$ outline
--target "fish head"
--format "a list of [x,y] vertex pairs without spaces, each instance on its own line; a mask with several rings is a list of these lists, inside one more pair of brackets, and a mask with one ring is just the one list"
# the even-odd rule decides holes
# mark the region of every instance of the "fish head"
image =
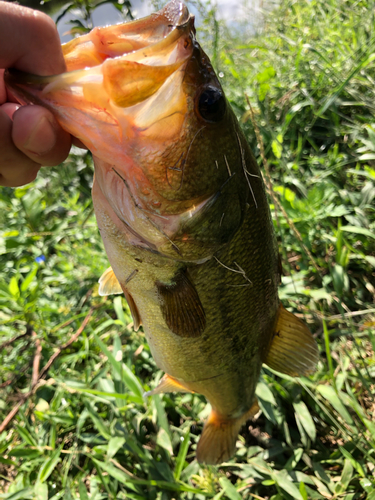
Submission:
[[41,104],[53,112],[64,129],[82,141],[94,155],[96,186],[92,196],[103,201],[95,207],[109,207],[111,215],[131,243],[150,249],[168,257],[189,261],[203,261],[209,259],[219,247],[229,241],[241,225],[248,197],[245,171],[253,161],[245,146],[245,141],[209,59],[196,40],[193,17],[183,3],[173,0],[160,11],[140,20],[94,30],[62,46],[68,71],[60,75],[45,77],[26,75],[11,69],[6,76],[6,83],[21,102]]

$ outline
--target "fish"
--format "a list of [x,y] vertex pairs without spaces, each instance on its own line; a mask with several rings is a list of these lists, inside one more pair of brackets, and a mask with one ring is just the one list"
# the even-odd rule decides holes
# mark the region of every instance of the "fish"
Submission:
[[309,375],[318,363],[318,347],[308,327],[281,304],[278,294],[280,277],[279,254],[271,216],[261,172],[208,57],[197,41],[194,18],[182,2],[173,0],[160,10],[142,19],[96,29],[61,46],[68,71],[60,75],[45,76],[29,75],[10,68],[5,75],[6,85],[22,104],[40,104],[51,110],[63,128],[77,138],[92,152],[95,168],[92,196],[98,226],[111,267],[99,279],[99,293],[104,296],[123,293],[129,305],[135,331],[142,326],[156,364],[165,374],[158,385],[146,395],[174,392],[188,392],[203,394],[212,407],[196,450],[197,461],[215,466],[228,460],[235,454],[237,437],[242,425],[260,410],[255,393],[263,362],[274,370],[293,376]]

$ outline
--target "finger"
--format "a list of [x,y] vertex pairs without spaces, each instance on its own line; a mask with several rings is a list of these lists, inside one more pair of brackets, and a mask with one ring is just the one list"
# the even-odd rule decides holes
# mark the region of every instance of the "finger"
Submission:
[[65,72],[66,68],[55,23],[50,17],[43,13],[11,3],[0,1],[0,68],[7,68],[12,67],[35,74],[42,75],[50,75]]
[[4,78],[4,69],[0,69],[0,104],[1,104],[7,101],[7,92],[5,87]]
[[15,146],[35,162],[45,166],[54,166],[63,162],[68,155],[71,145],[71,136],[61,128],[50,111],[39,106],[22,106],[13,114],[13,125],[12,138]]
[[12,121],[6,113],[0,108],[0,148],[1,154],[0,177],[0,186],[16,187],[31,182],[35,179],[41,164],[38,164],[30,158],[25,155],[14,146],[12,139]]
[[0,107],[9,117],[9,118],[13,119],[13,116],[16,110],[20,108],[20,105],[15,103],[9,103],[11,102],[1,105]]

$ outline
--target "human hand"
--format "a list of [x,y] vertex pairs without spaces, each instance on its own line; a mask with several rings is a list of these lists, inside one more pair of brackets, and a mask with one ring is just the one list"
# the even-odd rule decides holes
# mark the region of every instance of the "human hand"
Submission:
[[40,106],[20,106],[12,95],[6,90],[3,77],[5,68],[16,68],[26,72],[42,76],[63,73],[66,69],[59,38],[54,22],[45,14],[11,3],[0,1],[0,185],[14,187],[29,183],[34,180],[41,166],[54,166],[64,161],[70,150],[72,139],[70,135],[61,128],[50,111]]

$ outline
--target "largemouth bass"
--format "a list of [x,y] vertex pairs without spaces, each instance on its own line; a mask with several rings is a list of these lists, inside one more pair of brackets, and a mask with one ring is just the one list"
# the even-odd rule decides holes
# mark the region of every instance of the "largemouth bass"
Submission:
[[193,17],[182,3],[173,0],[160,11],[143,19],[119,25],[95,29],[63,46],[68,73],[48,77],[31,76],[10,69],[6,76],[6,83],[21,102],[41,104],[51,110],[65,129],[84,143],[93,153],[95,176],[92,193],[97,222],[111,266],[100,279],[100,294],[124,293],[132,314],[135,329],[142,325],[156,363],[166,374],[151,394],[173,391],[202,393],[213,407],[197,447],[198,461],[216,465],[234,455],[237,436],[241,427],[258,409],[255,393],[262,363],[294,377],[312,372],[318,360],[317,346],[307,326],[281,305],[278,296],[279,271],[277,246],[261,173],[208,58],[196,40]]

